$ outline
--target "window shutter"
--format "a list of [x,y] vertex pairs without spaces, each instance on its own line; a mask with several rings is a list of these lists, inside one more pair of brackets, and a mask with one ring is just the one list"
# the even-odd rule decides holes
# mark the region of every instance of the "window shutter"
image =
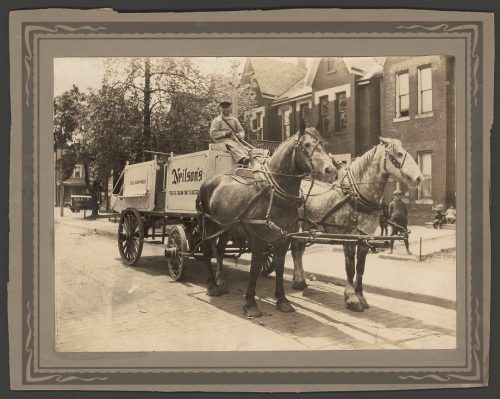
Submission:
[[335,99],[331,102],[331,109],[330,113],[332,116],[333,120],[331,121],[335,131],[337,131],[340,129],[339,116],[338,109],[339,109],[338,105],[338,101],[339,100]]

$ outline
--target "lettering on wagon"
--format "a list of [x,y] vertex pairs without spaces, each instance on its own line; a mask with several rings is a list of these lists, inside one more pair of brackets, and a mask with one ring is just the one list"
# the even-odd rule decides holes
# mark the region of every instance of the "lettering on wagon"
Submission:
[[173,178],[172,184],[184,183],[189,182],[195,182],[203,180],[203,171],[198,168],[195,170],[191,170],[191,171],[186,168],[182,169],[178,168],[172,170],[172,174]]
[[132,180],[128,183],[131,185],[144,184],[146,183],[146,180],[144,179],[140,180]]

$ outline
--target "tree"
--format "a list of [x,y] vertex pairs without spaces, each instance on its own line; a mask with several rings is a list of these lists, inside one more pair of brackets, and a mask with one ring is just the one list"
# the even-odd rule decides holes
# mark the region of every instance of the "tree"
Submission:
[[[78,156],[72,144],[78,131],[79,126],[82,118],[82,105],[85,99],[85,95],[81,93],[78,87],[73,85],[71,89],[54,98],[53,142],[56,159],[56,166],[59,172],[59,176],[60,184],[70,177],[77,161]],[[59,204],[59,196],[57,196],[57,202],[61,207],[64,204]]]
[[79,157],[84,165],[87,189],[93,198],[95,207],[93,211],[93,216],[97,216],[97,203],[100,199],[101,186],[107,186],[107,182],[124,168],[126,161],[139,162],[142,156],[141,142],[143,133],[142,128],[142,114],[134,101],[117,88],[104,85],[99,91],[90,91],[87,97],[84,122],[81,127],[80,150]]
[[152,132],[154,121],[166,122],[160,115],[167,115],[173,106],[180,102],[182,98],[192,98],[198,96],[204,96],[207,91],[206,84],[206,79],[188,58],[137,58],[133,59],[107,59],[106,64],[106,70],[104,84],[120,91],[124,97],[135,103],[142,114],[142,138],[139,142],[142,151],[156,148],[158,144],[158,135]]
[[62,149],[68,145],[73,139],[74,134],[77,132],[82,116],[82,105],[85,99],[85,95],[81,92],[77,86],[73,85],[71,89],[54,98],[54,120],[53,127],[54,149]]

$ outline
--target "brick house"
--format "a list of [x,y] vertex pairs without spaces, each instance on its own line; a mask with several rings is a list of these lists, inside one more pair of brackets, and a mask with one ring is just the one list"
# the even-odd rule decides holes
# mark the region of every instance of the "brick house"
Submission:
[[262,140],[283,141],[283,137],[279,123],[275,115],[271,115],[271,104],[305,77],[307,70],[304,64],[297,65],[270,58],[247,58],[244,68],[241,80],[242,85],[248,84],[251,80],[256,83],[256,100],[259,106],[251,111],[245,113],[245,119],[256,133],[256,138]]
[[410,222],[422,223],[431,213],[432,206],[438,204],[455,204],[455,135],[454,58],[443,56],[427,56],[422,57],[396,57],[380,58],[366,57],[324,58],[308,59],[307,69],[305,59],[299,59],[296,65],[277,60],[248,58],[245,66],[244,79],[254,79],[259,91],[257,100],[259,107],[245,115],[254,126],[259,128],[260,137],[266,140],[282,141],[299,129],[301,122],[317,128],[326,141],[327,150],[335,155],[337,159],[349,164],[352,159],[362,154],[378,143],[378,136],[399,138],[420,166],[425,177],[424,185],[418,190],[405,187],[398,182],[388,185],[384,199],[389,202],[394,189],[399,188],[405,195],[404,200],[410,204]]
[[408,188],[398,182],[387,190],[386,196],[390,197],[389,192],[397,187],[401,190],[412,207],[412,213],[415,220],[420,216],[431,213],[433,205],[441,204],[446,207],[455,203],[456,188],[455,175],[455,103],[454,72],[454,58],[447,56],[422,56],[418,57],[389,57],[385,60],[383,78],[381,85],[381,130],[384,136],[399,138],[419,165],[426,180],[419,189]]
[[[296,65],[276,60],[248,58],[245,68],[243,79],[253,79],[258,87],[257,102],[260,106],[245,115],[253,126],[261,128],[263,139],[282,141],[298,130],[302,121],[307,126],[315,126],[326,140],[327,150],[348,164],[353,157],[360,155],[377,143],[380,130],[380,77],[382,73],[382,66],[370,57],[356,58],[319,58],[311,59],[306,69],[306,59],[299,59]],[[277,70],[271,72],[258,71],[271,66]],[[262,122],[256,115],[265,115]],[[273,92],[273,96],[262,94]],[[249,74],[253,69],[257,72]],[[279,80],[274,76],[282,76]],[[281,68],[285,71],[282,75]]]

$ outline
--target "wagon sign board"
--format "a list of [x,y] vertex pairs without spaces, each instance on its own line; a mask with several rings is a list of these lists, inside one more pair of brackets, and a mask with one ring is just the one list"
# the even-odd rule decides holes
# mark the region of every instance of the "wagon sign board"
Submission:
[[195,202],[201,183],[207,177],[208,158],[208,154],[202,152],[176,157],[170,163],[167,168],[166,179],[166,204],[168,212],[177,211],[183,212],[186,211],[195,211]]
[[232,161],[228,153],[214,150],[211,150],[176,156],[172,158],[166,167],[167,168],[165,176],[166,180],[166,212],[171,213],[191,213],[196,214],[195,204],[197,195],[201,184],[209,177],[219,173],[228,173],[232,167]]

